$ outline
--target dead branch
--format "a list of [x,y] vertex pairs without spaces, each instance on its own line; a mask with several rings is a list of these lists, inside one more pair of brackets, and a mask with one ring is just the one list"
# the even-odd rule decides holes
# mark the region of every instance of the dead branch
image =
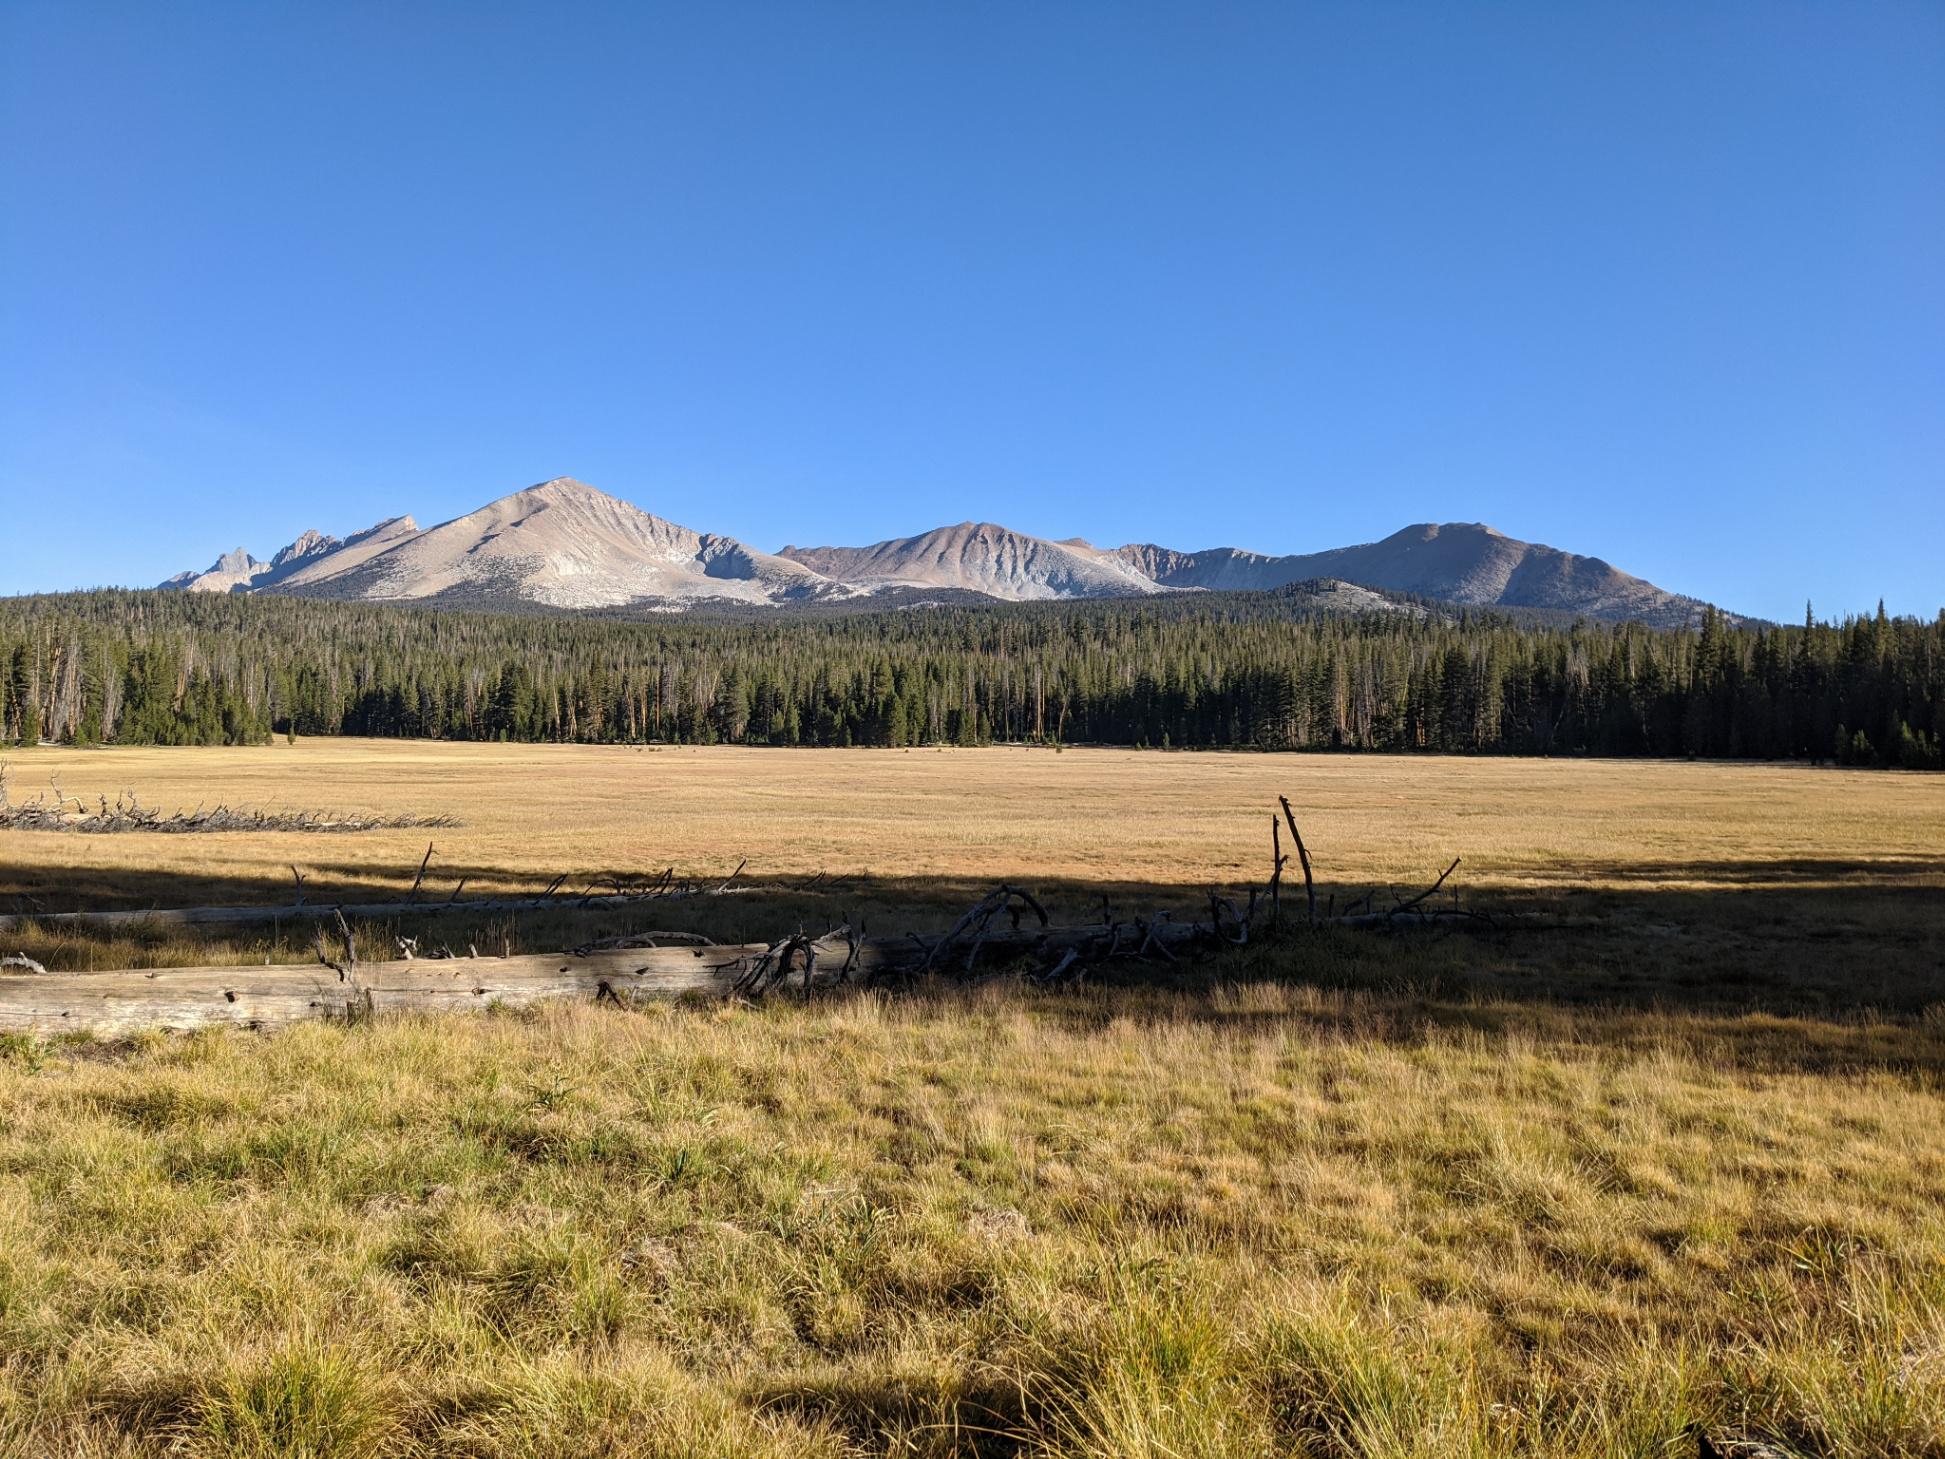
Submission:
[[945,936],[933,944],[919,972],[931,971],[940,954],[963,935],[971,933],[973,941],[964,966],[970,972],[981,950],[990,937],[994,919],[1003,911],[1008,913],[1013,931],[1018,932],[1022,910],[1034,912],[1042,928],[1051,925],[1046,910],[1030,893],[1003,883],[966,911]]
[[[1247,945],[1250,931],[1250,916],[1238,911],[1231,899],[1212,890],[1208,893],[1210,912],[1210,929],[1213,937],[1220,941],[1238,945]],[[1225,932],[1223,925],[1223,912],[1227,913],[1234,933]],[[1255,893],[1252,889],[1252,911],[1254,906]]]
[[1398,904],[1394,909],[1394,915],[1409,912],[1434,895],[1460,863],[1460,857],[1455,857],[1451,863],[1430,887],[1409,900]]
[[1316,900],[1311,861],[1295,820],[1288,797],[1278,796],[1284,817],[1293,838],[1304,875],[1308,909],[1308,920],[1311,926],[1316,926]]
[[1137,957],[1146,957],[1152,952],[1160,955],[1163,960],[1174,963],[1177,959],[1160,936],[1161,929],[1172,921],[1171,914],[1165,911],[1157,914],[1150,920],[1137,919],[1136,927],[1144,936],[1136,954]]
[[337,925],[344,944],[347,964],[355,967],[358,957],[355,940],[349,924],[344,915],[343,908],[334,908]]
[[1273,867],[1268,889],[1271,905],[1272,923],[1280,923],[1280,882],[1288,857],[1280,848],[1280,824],[1276,815],[1271,813]]
[[745,996],[756,996],[785,984],[792,969],[794,958],[801,969],[804,988],[807,992],[812,983],[817,955],[816,944],[800,932],[770,945],[749,962],[748,968],[735,982],[732,990]]
[[1041,975],[1040,981],[1049,984],[1058,984],[1067,980],[1071,971],[1080,960],[1080,949],[1076,947],[1069,947],[1056,962]]
[[133,790],[123,790],[112,805],[101,795],[92,810],[78,797],[65,794],[57,775],[50,776],[49,790],[16,804],[6,792],[4,767],[0,767],[0,830],[44,831],[86,834],[144,833],[166,834],[240,832],[352,833],[388,829],[453,826],[459,823],[449,816],[359,814],[340,816],[308,811],[235,809],[223,804],[210,811],[201,803],[193,811],[168,813],[143,807]]
[[349,972],[346,966],[330,957],[325,947],[323,927],[314,928],[316,955],[319,963],[335,972],[340,982],[349,981]]
[[427,868],[433,853],[433,844],[429,842],[426,851],[407,897],[407,903],[416,903],[423,883]]

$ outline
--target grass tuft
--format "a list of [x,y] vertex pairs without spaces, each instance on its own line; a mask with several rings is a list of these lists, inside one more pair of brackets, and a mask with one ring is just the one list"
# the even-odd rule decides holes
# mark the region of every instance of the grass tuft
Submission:
[[370,1365],[341,1348],[328,1347],[307,1339],[298,1339],[255,1358],[245,1357],[224,1366],[199,1387],[192,1401],[193,1416],[187,1437],[193,1451],[226,1459],[351,1459],[377,1452],[396,1423],[396,1399]]

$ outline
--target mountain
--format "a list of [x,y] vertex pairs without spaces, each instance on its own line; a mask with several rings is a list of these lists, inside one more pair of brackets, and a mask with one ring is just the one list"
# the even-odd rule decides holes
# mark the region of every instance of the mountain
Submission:
[[180,573],[161,584],[163,588],[205,592],[230,592],[238,589],[257,590],[280,582],[342,547],[338,539],[308,530],[279,552],[267,563],[260,561],[240,547],[218,559],[208,571]]
[[250,586],[256,577],[267,569],[268,564],[262,562],[240,547],[218,557],[210,568],[201,571],[189,570],[175,575],[159,584],[162,589],[226,593],[235,588]]
[[[419,529],[410,515],[388,519],[341,541],[335,538],[321,538],[327,548],[298,556],[284,571],[261,585],[290,593],[345,572],[417,535]],[[273,564],[317,534],[308,532],[273,560]]]
[[1614,620],[1636,620],[1667,628],[1697,620],[1704,605],[1697,599],[1668,592],[1600,560],[1510,538],[1485,525],[1475,524],[1417,524],[1373,543],[1308,554],[1271,557],[1227,547],[1186,553],[1146,544],[1123,546],[1111,555],[1165,587],[1209,590],[1270,589],[1311,578],[1327,578],[1471,606],[1544,609]]
[[210,590],[273,591],[315,597],[367,600],[512,600],[559,608],[597,608],[714,598],[758,603],[843,594],[848,590],[793,562],[751,549],[733,539],[690,531],[570,478],[557,478],[499,499],[472,513],[421,531],[410,517],[393,518],[342,543],[310,532],[269,564],[220,562],[223,571],[172,579],[165,586]]
[[1152,595],[1164,589],[1132,566],[1077,539],[1055,543],[988,523],[967,522],[911,537],[894,539],[859,548],[785,546],[778,554],[825,577],[869,593],[894,588],[959,589],[1008,600]]
[[1109,554],[1155,583],[1171,588],[1216,591],[1266,590],[1306,579],[1306,573],[1286,565],[1298,563],[1301,559],[1274,557],[1235,548],[1216,548],[1190,553],[1148,544],[1134,544],[1115,549]]
[[501,498],[475,511],[422,531],[410,516],[394,517],[343,540],[309,530],[264,563],[239,547],[201,572],[179,573],[162,587],[203,592],[269,592],[327,598],[533,604],[564,609],[666,611],[716,603],[756,608],[817,603],[904,606],[929,602],[1137,597],[1197,591],[1272,591],[1302,584],[1319,605],[1355,610],[1382,606],[1358,596],[1368,589],[1469,606],[1532,609],[1673,627],[1696,620],[1704,604],[1620,571],[1603,560],[1514,539],[1482,524],[1418,524],[1369,544],[1277,557],[1232,547],[1186,552],[1147,543],[1102,550],[1079,538],[1051,541],[989,523],[969,522],[859,547],[785,547],[775,554],[672,523],[571,478],[560,477]]

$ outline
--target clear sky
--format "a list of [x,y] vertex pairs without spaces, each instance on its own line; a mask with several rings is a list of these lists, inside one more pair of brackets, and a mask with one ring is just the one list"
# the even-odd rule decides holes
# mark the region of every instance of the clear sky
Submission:
[[342,535],[402,511],[436,522],[550,475],[575,475],[666,517],[759,545],[870,541],[975,517],[1050,536],[1298,552],[1374,539],[1416,520],[1482,520],[1740,609],[1786,618],[1874,606],[1930,615],[1945,605],[1945,6],[1937,3],[1303,4],[699,0],[693,4],[0,2],[0,592],[153,581],[242,543],[263,557],[310,525]]

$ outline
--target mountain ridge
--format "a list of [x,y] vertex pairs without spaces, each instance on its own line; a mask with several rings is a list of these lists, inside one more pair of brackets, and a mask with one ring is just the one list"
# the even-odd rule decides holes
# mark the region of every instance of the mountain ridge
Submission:
[[1309,578],[1332,578],[1371,587],[1429,597],[1463,606],[1543,609],[1616,620],[1636,619],[1666,627],[1697,619],[1705,603],[1696,597],[1673,593],[1617,569],[1602,559],[1511,538],[1482,523],[1419,523],[1377,541],[1312,553],[1271,557],[1228,547],[1185,553],[1148,544],[1131,544],[1115,551],[1165,585],[1184,588],[1268,590]]
[[715,601],[759,607],[854,601],[931,592],[1007,601],[1157,596],[1204,591],[1274,591],[1302,582],[1329,581],[1471,607],[1529,608],[1672,628],[1699,618],[1703,600],[1667,591],[1596,558],[1512,538],[1483,523],[1415,523],[1376,541],[1303,554],[1269,555],[1231,546],[1184,551],[1146,542],[1102,550],[1079,536],[1054,541],[977,520],[857,547],[788,545],[770,554],[731,537],[684,527],[570,477],[555,477],[423,530],[410,516],[393,517],[342,540],[310,529],[264,563],[240,547],[201,572],[179,573],[159,586],[189,591],[277,593],[368,601],[510,601],[557,609],[677,611]]
[[642,601],[705,598],[777,601],[839,590],[807,570],[720,535],[695,532],[570,478],[553,478],[422,530],[409,516],[389,519],[278,581],[248,587],[308,596],[373,601],[409,601],[456,597],[500,597],[562,609],[613,607]]
[[905,538],[893,538],[861,548],[782,548],[778,556],[801,563],[827,577],[867,590],[885,587],[959,588],[1011,600],[1154,595],[1161,586],[1074,539],[1062,543],[1038,538],[991,523],[970,521]]

